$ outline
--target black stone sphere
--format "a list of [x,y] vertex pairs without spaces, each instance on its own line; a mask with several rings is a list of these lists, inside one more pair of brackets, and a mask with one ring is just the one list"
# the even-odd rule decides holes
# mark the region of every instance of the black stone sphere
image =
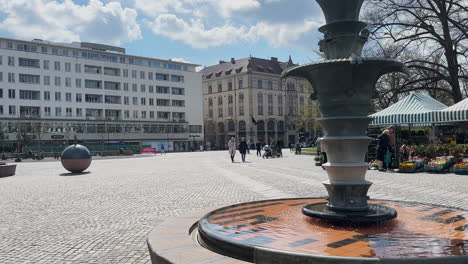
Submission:
[[62,152],[61,157],[61,162],[64,168],[69,171],[73,173],[80,173],[87,169],[90,166],[92,159],[90,151],[85,147],[79,144],[75,144],[68,147]]

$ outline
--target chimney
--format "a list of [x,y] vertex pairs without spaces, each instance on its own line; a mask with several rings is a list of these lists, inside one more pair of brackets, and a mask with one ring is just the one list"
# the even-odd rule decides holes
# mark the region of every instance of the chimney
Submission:
[[271,57],[271,61],[274,62],[278,62],[278,58],[276,57]]
[[221,60],[220,59],[219,64],[223,64],[227,62]]
[[231,64],[236,64],[236,62],[235,58],[231,58]]

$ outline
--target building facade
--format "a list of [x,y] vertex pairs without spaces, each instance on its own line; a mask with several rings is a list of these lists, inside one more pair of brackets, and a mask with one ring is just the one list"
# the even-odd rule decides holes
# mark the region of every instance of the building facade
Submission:
[[295,66],[291,59],[287,62],[281,62],[274,57],[269,60],[252,57],[238,60],[232,59],[228,62],[221,61],[218,65],[207,67],[202,70],[203,88],[203,102],[206,144],[217,149],[223,149],[230,137],[234,136],[238,138],[244,137],[251,142],[270,143],[278,140],[282,141],[285,146],[300,142],[302,134],[308,133],[303,127],[299,125],[300,118],[310,101],[310,85],[305,79],[293,77],[282,79],[281,74],[285,68]]
[[123,48],[91,43],[77,42],[69,44],[56,43],[40,40],[24,41],[0,38],[0,134],[3,147],[21,144],[24,136],[33,139],[28,144],[46,147],[50,146],[65,145],[75,138],[87,145],[143,145],[147,147],[159,148],[164,144],[167,150],[188,150],[202,144],[203,132],[201,74],[194,71],[197,65],[157,59],[127,55]]

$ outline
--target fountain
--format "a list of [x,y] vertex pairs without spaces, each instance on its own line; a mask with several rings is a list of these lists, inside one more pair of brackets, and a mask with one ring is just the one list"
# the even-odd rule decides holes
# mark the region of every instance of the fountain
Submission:
[[[392,72],[405,72],[405,66],[397,60],[362,58],[361,53],[369,35],[365,23],[358,21],[363,0],[316,0],[324,12],[327,24],[319,29],[326,37],[318,43],[326,57],[325,61],[292,68],[283,73],[284,77],[297,76],[306,78],[314,88],[313,96],[318,99],[322,116],[320,120],[324,133],[321,143],[330,161],[324,165],[329,179],[324,184],[328,194],[328,198],[302,198],[261,201],[234,205],[215,210],[204,216],[189,230],[197,243],[213,252],[248,262],[263,263],[341,264],[345,263],[362,264],[430,263],[437,264],[468,263],[468,212],[460,209],[413,202],[370,200],[367,194],[372,183],[365,179],[368,164],[364,160],[371,139],[367,137],[366,131],[371,119],[368,114],[372,96],[375,92],[375,84],[382,75]],[[160,242],[151,236],[148,243],[154,260],[158,259],[154,250]],[[154,261],[152,263],[170,263]]]

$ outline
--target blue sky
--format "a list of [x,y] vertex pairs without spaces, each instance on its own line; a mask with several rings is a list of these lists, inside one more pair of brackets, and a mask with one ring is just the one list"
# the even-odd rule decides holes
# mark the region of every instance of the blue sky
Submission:
[[220,60],[228,60],[232,57],[243,58],[250,55],[263,58],[276,57],[284,61],[291,55],[294,61],[301,64],[316,60],[317,43],[321,36],[317,31],[318,26],[324,24],[322,14],[314,0],[121,0],[0,0],[0,36],[30,40],[36,38],[61,42],[84,41],[95,42],[125,47],[130,54],[167,59],[176,59],[208,66],[215,64]]

